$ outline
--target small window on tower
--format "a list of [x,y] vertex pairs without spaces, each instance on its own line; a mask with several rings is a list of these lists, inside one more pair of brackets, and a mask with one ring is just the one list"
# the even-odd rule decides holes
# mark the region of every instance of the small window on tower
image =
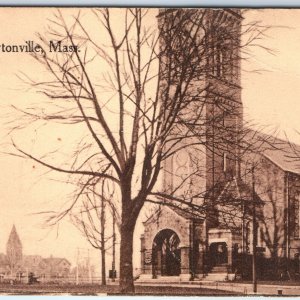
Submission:
[[223,153],[223,171],[226,172],[227,170],[227,153]]

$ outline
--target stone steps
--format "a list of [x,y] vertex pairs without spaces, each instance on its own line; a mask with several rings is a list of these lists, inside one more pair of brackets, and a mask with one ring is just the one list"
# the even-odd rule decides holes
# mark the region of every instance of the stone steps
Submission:
[[227,264],[223,264],[215,266],[210,270],[210,272],[205,276],[205,280],[212,281],[224,281],[228,280],[228,271]]
[[227,267],[223,266],[225,267],[215,267],[209,272],[212,273],[227,273]]
[[210,281],[226,281],[228,280],[228,276],[227,272],[225,273],[209,273],[205,276],[205,280]]
[[197,278],[195,278],[192,282],[188,279],[183,280],[183,279],[178,276],[158,276],[158,278],[154,279],[151,277],[141,275],[136,281],[137,283],[141,284],[145,283],[150,284],[184,284],[182,283],[193,285],[197,285],[201,282],[210,282],[227,281],[228,279],[228,274],[226,273],[210,273],[203,277]]

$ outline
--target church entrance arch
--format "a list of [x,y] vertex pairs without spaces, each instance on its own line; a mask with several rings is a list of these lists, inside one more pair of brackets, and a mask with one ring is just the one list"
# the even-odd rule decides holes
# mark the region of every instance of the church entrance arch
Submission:
[[181,259],[180,261],[181,252],[179,246],[180,240],[177,234],[172,230],[168,229],[164,229],[158,233],[155,237],[153,241],[152,251],[152,255],[153,259],[152,264],[153,277],[158,275],[165,276],[176,276],[180,275]]

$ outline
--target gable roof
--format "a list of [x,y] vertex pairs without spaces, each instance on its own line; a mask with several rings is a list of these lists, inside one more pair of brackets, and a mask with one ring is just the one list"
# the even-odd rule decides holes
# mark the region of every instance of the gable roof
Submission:
[[71,264],[67,259],[63,258],[54,257],[51,257],[47,258],[43,258],[42,262],[49,266],[56,266],[60,264],[60,263],[64,261],[68,264],[71,265]]
[[[179,216],[185,219],[190,220],[203,220],[204,218],[204,213],[196,210],[196,208],[192,209],[193,208],[189,206],[183,207],[177,206],[171,202],[170,201],[170,205],[166,204],[162,205],[162,209],[168,209],[174,212]],[[153,212],[146,221],[143,222],[144,226],[146,226],[151,223],[156,222],[159,218],[162,211],[161,209]]]
[[23,263],[22,261],[23,267],[35,267],[39,266],[39,265],[43,259],[40,255],[23,255]]
[[186,219],[190,219],[190,220],[194,219],[198,219],[199,220],[204,218],[204,214],[197,211],[196,210],[189,207],[185,208],[169,207],[171,209],[177,214],[182,217]]
[[[293,173],[300,174],[300,145],[295,144],[277,137],[276,134],[267,134],[256,131],[251,129],[247,129],[247,133],[244,138],[246,142],[252,145],[254,152],[264,156],[279,167],[284,171]],[[257,149],[255,152],[255,148]]]
[[[253,194],[252,187],[248,185],[240,179],[238,179],[234,177],[232,180],[226,182],[223,189],[219,191],[219,195],[217,197],[217,204],[227,203],[237,204],[242,202],[247,203],[252,203],[253,201]],[[257,204],[261,203],[262,205],[263,201],[257,194],[258,193],[254,193],[255,201]]]

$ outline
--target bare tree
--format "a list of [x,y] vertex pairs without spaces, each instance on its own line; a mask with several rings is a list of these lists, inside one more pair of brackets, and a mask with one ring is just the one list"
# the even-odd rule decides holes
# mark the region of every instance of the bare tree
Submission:
[[[204,146],[220,160],[225,148],[231,155],[229,160],[232,171],[238,154],[236,150],[242,135],[237,133],[237,119],[241,114],[241,104],[237,101],[240,90],[224,84],[221,91],[217,92],[213,77],[221,77],[225,80],[232,80],[239,85],[240,50],[255,41],[265,30],[252,24],[244,31],[250,36],[245,45],[240,44],[240,27],[235,18],[240,18],[239,12],[232,12],[236,17],[228,21],[225,10],[186,9],[162,10],[159,16],[159,27],[146,25],[153,11],[145,9],[124,9],[118,16],[117,22],[110,9],[97,9],[90,11],[99,25],[99,34],[88,27],[80,13],[73,17],[64,17],[60,10],[50,22],[49,32],[39,36],[42,52],[31,55],[47,72],[47,78],[40,80],[34,76],[23,75],[23,80],[51,101],[26,110],[18,109],[23,115],[14,129],[20,129],[28,122],[57,122],[72,126],[79,126],[83,133],[81,141],[77,144],[71,161],[64,164],[48,162],[57,152],[39,157],[23,149],[16,142],[12,142],[19,154],[57,172],[68,174],[80,187],[70,206],[49,219],[54,224],[72,211],[85,192],[91,189],[96,179],[109,181],[116,185],[116,199],[120,198],[120,288],[122,293],[134,292],[132,260],[134,227],[141,210],[146,202],[168,205],[183,209],[190,206],[203,213],[207,211],[206,203],[200,206],[195,204],[192,199],[204,197],[203,190],[186,191],[186,184],[196,186],[198,179],[204,176],[201,159]],[[158,180],[175,154],[187,150],[193,166],[191,171],[178,174],[176,185],[168,184],[161,189]],[[58,52],[48,52],[49,42],[57,48],[67,44],[72,51]],[[228,105],[228,101],[235,102],[234,108]]]
[[116,206],[118,201],[114,197],[114,188],[104,183],[106,179],[97,180],[90,187],[83,196],[85,198],[80,203],[79,207],[71,212],[71,218],[72,222],[82,233],[87,239],[91,246],[101,251],[101,277],[102,285],[106,285],[106,251],[116,246],[116,232],[111,230],[107,231],[107,229],[115,227],[119,228],[119,212]]

